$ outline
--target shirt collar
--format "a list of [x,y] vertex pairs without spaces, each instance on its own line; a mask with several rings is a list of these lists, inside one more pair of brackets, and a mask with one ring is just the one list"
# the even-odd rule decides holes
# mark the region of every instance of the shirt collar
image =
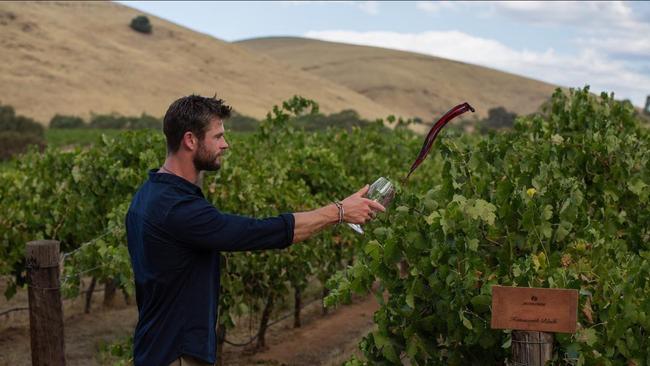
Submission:
[[149,180],[153,182],[167,183],[175,185],[184,190],[189,191],[189,193],[200,195],[203,198],[203,194],[201,188],[185,179],[181,177],[174,174],[158,173],[158,169],[150,169],[148,175],[149,173]]

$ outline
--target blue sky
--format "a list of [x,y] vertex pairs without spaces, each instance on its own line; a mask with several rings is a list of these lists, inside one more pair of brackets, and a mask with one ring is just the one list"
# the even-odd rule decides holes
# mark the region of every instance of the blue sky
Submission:
[[650,92],[650,3],[644,2],[430,2],[378,2],[374,1],[310,2],[288,1],[272,2],[119,2],[200,32],[228,41],[270,36],[294,36],[407,50],[481,65],[526,76],[564,86],[583,86],[589,83],[594,91],[614,91],[617,97],[631,99],[636,106],[644,106],[646,97]]

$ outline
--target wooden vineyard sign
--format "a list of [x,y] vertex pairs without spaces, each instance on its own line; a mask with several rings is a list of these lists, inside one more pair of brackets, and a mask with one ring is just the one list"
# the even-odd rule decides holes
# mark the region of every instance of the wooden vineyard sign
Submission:
[[507,329],[564,333],[575,333],[577,324],[578,291],[571,289],[559,289],[537,288],[492,286],[492,313],[491,328],[496,329]]

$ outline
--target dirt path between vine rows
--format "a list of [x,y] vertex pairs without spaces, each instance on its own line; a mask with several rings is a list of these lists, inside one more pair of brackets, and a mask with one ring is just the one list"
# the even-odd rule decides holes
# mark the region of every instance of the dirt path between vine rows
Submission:
[[[227,345],[224,349],[224,364],[236,366],[245,365],[320,365],[324,366],[339,365],[353,354],[358,354],[357,345],[361,338],[374,328],[372,316],[379,307],[373,295],[356,299],[352,304],[342,306],[326,315],[322,315],[319,301],[312,302],[302,310],[302,327],[294,329],[292,316],[267,329],[267,350],[255,352],[242,348]],[[89,314],[83,314],[83,303],[80,299],[65,303],[65,337],[67,366],[101,365],[97,356],[100,345],[114,342],[130,334],[133,330],[137,320],[137,308],[133,305],[126,305],[119,295],[114,308],[109,309],[101,307],[101,295],[93,298],[93,311]],[[31,365],[30,345],[27,312],[18,312],[8,316],[0,317],[0,366],[26,366]],[[250,332],[242,326],[229,333],[227,339],[237,342],[248,338]],[[20,293],[8,304],[2,301],[1,308],[13,305],[22,305],[24,294]],[[240,323],[245,324],[247,320],[241,319]],[[288,309],[281,309],[285,314]]]
[[350,305],[340,307],[334,313],[326,315],[298,329],[290,329],[280,333],[281,339],[276,340],[272,343],[267,351],[256,354],[252,360],[261,361],[271,360],[281,365],[339,365],[357,351],[357,345],[359,340],[374,328],[373,315],[378,308],[377,300],[372,296],[368,297]]

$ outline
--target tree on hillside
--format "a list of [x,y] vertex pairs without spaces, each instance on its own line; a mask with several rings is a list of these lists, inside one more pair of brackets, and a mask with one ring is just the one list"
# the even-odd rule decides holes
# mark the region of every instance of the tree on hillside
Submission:
[[83,128],[86,126],[83,119],[77,116],[64,115],[56,114],[50,121],[49,128],[69,129],[78,128]]
[[148,18],[149,17],[143,16],[145,15],[140,15],[132,19],[130,26],[135,31],[143,33],[148,34],[152,33],[152,26]]
[[4,160],[27,150],[28,146],[35,145],[41,148],[45,147],[44,134],[44,129],[42,125],[30,118],[24,116],[16,115],[14,108],[9,105],[4,105],[0,104],[0,160]]
[[14,108],[9,105],[0,105],[0,131],[12,131],[23,134],[29,134],[42,137],[44,134],[44,129],[42,125],[30,118],[16,114]]
[[514,121],[517,116],[516,113],[509,112],[503,107],[499,106],[499,107],[489,109],[488,113],[488,117],[486,123],[490,128],[509,128],[514,125]]

